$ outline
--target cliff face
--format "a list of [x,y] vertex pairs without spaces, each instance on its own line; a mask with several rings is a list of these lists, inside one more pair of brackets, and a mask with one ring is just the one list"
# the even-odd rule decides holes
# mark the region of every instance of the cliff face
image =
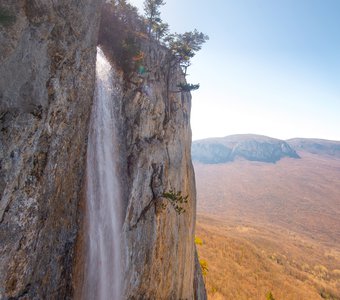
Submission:
[[85,156],[88,120],[93,95],[97,36],[99,17],[99,1],[87,0],[77,1],[73,0],[47,1],[33,0],[1,0],[1,10],[10,16],[11,21],[5,24],[0,24],[0,210],[0,299],[65,299],[70,297],[73,248],[77,232],[77,217],[85,164]]
[[[10,24],[0,25],[0,100],[0,245],[0,298],[65,299],[76,297],[82,275],[83,257],[82,224],[86,223],[84,216],[84,176],[88,123],[94,88],[95,60],[100,0],[64,1],[21,1],[5,0],[0,4],[16,19]],[[194,230],[196,207],[196,194],[190,150],[191,143],[190,114],[191,97],[189,93],[179,93],[176,85],[184,78],[179,68],[174,68],[169,73],[162,67],[166,58],[166,52],[162,47],[146,43],[142,46],[146,56],[145,63],[149,70],[145,75],[135,75],[126,82],[118,68],[115,68],[115,97],[112,101],[120,134],[120,169],[125,218],[123,227],[124,298],[139,299],[205,299],[205,291],[197,259],[195,264]],[[172,190],[179,191],[184,196],[188,196],[188,203],[182,205],[186,212],[178,214],[169,200],[163,197],[163,193]]]
[[[129,88],[118,101],[119,105],[117,117],[121,116],[121,128],[120,132],[124,132],[122,144],[126,147],[127,182],[126,199],[127,207],[123,230],[125,241],[123,252],[125,253],[125,297],[133,299],[139,298],[148,299],[194,299],[194,277],[195,265],[194,232],[196,209],[196,194],[190,150],[191,146],[190,114],[191,102],[190,93],[179,93],[177,85],[184,80],[181,70],[177,67],[168,73],[166,66],[166,51],[157,45],[147,44],[143,49],[146,54],[146,59],[145,63],[149,71],[146,75],[135,76],[130,80],[138,84],[131,84]],[[178,214],[170,202],[162,194],[171,190],[180,191],[183,196],[188,196],[188,203],[182,205],[186,212]]]

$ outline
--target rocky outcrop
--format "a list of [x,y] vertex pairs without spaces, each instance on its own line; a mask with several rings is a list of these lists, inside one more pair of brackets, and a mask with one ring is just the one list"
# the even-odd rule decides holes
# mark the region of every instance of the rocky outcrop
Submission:
[[246,159],[247,160],[274,163],[284,157],[299,158],[299,157],[295,150],[291,148],[287,142],[269,137],[256,135],[234,135],[221,138],[212,138],[193,142],[192,152],[193,160],[203,163],[208,164],[224,163],[232,161],[238,158]]
[[84,170],[88,120],[92,100],[94,84],[96,47],[99,18],[99,0],[62,0],[58,1],[22,0],[1,0],[0,8],[8,17],[8,22],[0,22],[0,212],[0,299],[66,299],[72,297],[71,276],[74,244],[78,228],[77,222]]

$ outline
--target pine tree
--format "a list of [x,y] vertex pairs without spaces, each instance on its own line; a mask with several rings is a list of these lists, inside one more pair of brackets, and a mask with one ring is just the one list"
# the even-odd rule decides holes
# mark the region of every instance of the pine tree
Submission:
[[162,21],[160,17],[160,7],[165,4],[164,0],[145,0],[144,3],[144,10],[147,21],[148,33],[150,37],[152,30],[154,30],[158,25],[162,23]]
[[190,32],[186,32],[183,34],[172,34],[165,38],[165,40],[169,48],[172,53],[174,60],[181,65],[185,74],[186,74],[187,68],[191,65],[190,59],[194,57],[197,51],[201,49],[203,44],[210,38],[201,32],[195,30]]

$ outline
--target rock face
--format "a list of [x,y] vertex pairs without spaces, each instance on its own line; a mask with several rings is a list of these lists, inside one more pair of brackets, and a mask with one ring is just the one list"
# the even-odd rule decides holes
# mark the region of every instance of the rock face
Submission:
[[[64,299],[77,298],[83,271],[83,226],[86,222],[84,188],[85,157],[89,118],[94,88],[95,62],[100,0],[61,1],[47,1],[3,0],[0,7],[11,16],[11,22],[4,24],[0,23],[0,204],[0,299]],[[124,299],[206,299],[205,291],[199,264],[195,260],[194,231],[196,207],[196,193],[190,149],[191,143],[190,116],[191,97],[189,93],[179,93],[176,86],[183,77],[179,67],[167,72],[158,67],[165,61],[165,49],[156,45],[144,44],[149,73],[131,78],[132,83],[124,82],[122,74],[117,68],[114,81],[117,97],[112,99],[120,134],[120,173],[124,193],[125,217],[123,227],[124,279]],[[185,212],[178,214],[170,200],[163,197],[163,192],[177,191],[188,198],[188,203],[183,205]]]
[[[120,133],[122,158],[121,169],[126,174],[122,176],[125,189],[126,216],[123,227],[124,245],[123,249],[125,266],[124,291],[124,299],[195,299],[205,299],[205,290],[199,266],[195,268],[194,232],[196,209],[196,194],[193,169],[191,159],[191,137],[190,120],[191,98],[190,93],[178,93],[176,85],[184,80],[181,69],[176,68],[170,72],[169,81],[166,73],[159,66],[164,64],[166,59],[166,50],[155,44],[143,44],[142,49],[147,54],[145,63],[149,71],[147,74],[131,78],[132,84],[124,90],[121,76],[118,71],[115,84],[122,96],[113,99]],[[185,212],[178,214],[170,201],[163,197],[163,193],[171,190],[178,191],[184,196],[188,196],[188,203],[183,205]],[[198,281],[194,287],[195,276]]]
[[314,154],[331,156],[335,157],[340,158],[340,143],[339,141],[335,141],[319,139],[296,138],[294,139],[287,140],[287,141],[291,147],[295,149],[297,151],[303,151],[308,152]]
[[88,120],[93,95],[97,36],[99,21],[99,5],[101,1],[93,0],[28,1],[22,0],[1,0],[0,9],[10,16],[10,22],[0,23],[0,203],[0,299],[67,299],[72,296],[71,279],[73,250],[77,232],[78,205],[81,198],[81,190],[85,165],[85,156]]
[[284,157],[299,158],[298,154],[291,148],[287,142],[269,137],[256,135],[234,135],[221,138],[214,138],[203,140],[193,142],[192,153],[193,160],[203,163],[208,164],[224,163],[232,161],[238,158],[241,158],[252,161],[259,161],[263,162],[274,163]]

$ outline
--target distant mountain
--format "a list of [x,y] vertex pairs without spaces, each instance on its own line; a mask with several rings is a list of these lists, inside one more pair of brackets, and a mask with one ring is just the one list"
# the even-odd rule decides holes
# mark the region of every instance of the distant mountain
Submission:
[[293,148],[285,141],[264,136],[247,134],[248,135],[233,135],[221,138],[211,138],[192,142],[192,160],[206,164],[215,164],[233,161],[238,158],[242,158],[251,161],[256,161],[274,163],[284,157],[299,158],[299,156]]
[[322,155],[333,156],[340,158],[340,141],[334,141],[319,139],[294,138],[294,139],[287,140],[288,144],[297,151],[303,151],[308,152],[314,154]]

